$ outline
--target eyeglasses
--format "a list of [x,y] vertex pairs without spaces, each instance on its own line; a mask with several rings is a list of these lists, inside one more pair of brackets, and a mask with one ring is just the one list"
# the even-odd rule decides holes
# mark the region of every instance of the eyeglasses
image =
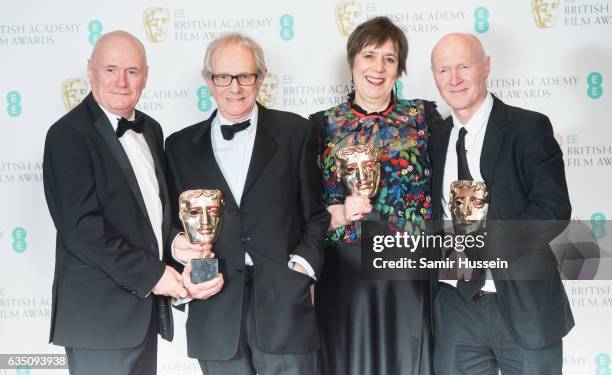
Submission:
[[227,87],[231,85],[233,80],[236,79],[236,80],[240,86],[251,86],[255,84],[258,77],[258,73],[245,73],[236,75],[224,74],[209,74],[214,84],[219,87]]

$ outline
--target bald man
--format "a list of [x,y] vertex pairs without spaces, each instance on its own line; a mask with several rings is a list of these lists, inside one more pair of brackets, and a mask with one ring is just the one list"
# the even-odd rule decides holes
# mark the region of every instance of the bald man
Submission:
[[[562,373],[562,339],[574,325],[572,313],[550,248],[548,244],[566,225],[571,213],[561,149],[554,138],[551,124],[546,115],[507,105],[487,91],[486,83],[491,63],[480,42],[475,36],[467,34],[448,34],[433,47],[431,62],[434,79],[441,96],[451,108],[453,114],[438,127],[432,129],[430,147],[432,166],[432,209],[440,229],[444,220],[451,220],[449,208],[450,184],[457,179],[484,181],[489,191],[490,197],[487,219],[487,245],[481,249],[475,247],[464,252],[470,260],[509,260],[509,269],[481,270],[482,277],[464,277],[459,280],[441,280],[434,283],[435,371],[437,375],[463,374],[478,375],[514,374],[553,375]],[[503,235],[519,228],[522,237],[507,241]],[[530,229],[550,222],[562,225],[545,226],[543,231]]]
[[147,80],[147,65],[145,51],[141,42],[127,32],[117,31],[104,35],[94,47],[87,69],[92,91],[81,103],[50,127],[46,137],[43,167],[45,196],[57,233],[50,341],[66,348],[71,374],[156,374],[157,333],[171,341],[173,333],[172,318],[167,296],[184,297],[188,294],[182,286],[181,275],[161,260],[169,230],[170,212],[165,176],[162,129],[157,122],[135,108]]

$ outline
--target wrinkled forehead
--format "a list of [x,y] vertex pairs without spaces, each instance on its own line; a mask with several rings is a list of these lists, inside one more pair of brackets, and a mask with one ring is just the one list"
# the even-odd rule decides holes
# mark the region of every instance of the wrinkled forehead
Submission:
[[348,162],[377,159],[377,149],[371,145],[359,145],[357,146],[352,146],[341,149],[338,153],[337,156],[341,161],[348,160]]
[[370,153],[366,151],[361,151],[359,152],[355,152],[346,156],[344,160],[341,159],[344,165],[345,164],[351,164],[356,163],[361,165],[361,164],[365,162],[372,161],[374,156]]
[[479,189],[476,185],[469,186],[453,187],[452,190],[453,193],[456,198],[473,198],[486,199],[486,193],[483,189]]
[[192,195],[187,197],[183,197],[183,201],[186,205],[186,206],[191,208],[198,207],[219,206],[221,201],[220,196],[217,192],[206,192],[206,191],[199,195]]

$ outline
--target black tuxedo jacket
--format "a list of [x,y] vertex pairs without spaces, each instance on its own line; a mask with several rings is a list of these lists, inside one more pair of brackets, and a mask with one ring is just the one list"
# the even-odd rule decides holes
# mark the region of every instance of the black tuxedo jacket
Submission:
[[[142,342],[148,329],[152,311],[159,312],[160,334],[168,340],[172,339],[172,318],[167,299],[149,294],[163,274],[165,266],[159,259],[158,246],[135,175],[128,158],[107,117],[90,93],[83,102],[55,123],[49,130],[46,137],[43,166],[45,196],[57,232],[54,282],[50,340],[57,345],[88,348],[125,348],[135,346]],[[162,129],[156,121],[138,111],[136,115],[146,117],[143,134],[153,157],[164,211],[163,232],[164,238],[168,236],[170,214],[165,180]]]
[[[574,324],[573,318],[565,291],[561,282],[555,259],[548,243],[563,230],[570,217],[571,209],[565,177],[562,151],[554,138],[551,123],[545,115],[511,106],[494,97],[494,104],[488,121],[480,161],[480,171],[489,190],[490,204],[487,219],[493,226],[486,246],[482,249],[475,248],[467,257],[494,261],[497,257],[510,261],[510,269],[491,269],[503,314],[518,343],[527,348],[540,348],[557,341],[567,334]],[[438,226],[443,215],[441,200],[446,154],[453,122],[451,116],[432,130],[430,149],[432,165],[432,209]],[[523,232],[522,241],[529,237],[528,246],[503,233]],[[527,273],[535,265],[539,266],[535,272],[546,276],[546,281]],[[538,281],[524,281],[532,276]]]
[[207,300],[190,301],[187,329],[188,352],[191,357],[210,360],[223,360],[231,358],[236,352],[240,333],[244,280],[245,250],[254,261],[254,297],[256,331],[260,350],[273,353],[300,353],[312,351],[318,347],[318,338],[315,316],[309,293],[310,277],[288,268],[290,254],[299,255],[308,261],[318,276],[323,264],[323,239],[329,223],[329,215],[320,203],[322,187],[317,161],[318,135],[309,121],[294,114],[259,107],[255,142],[242,197],[238,206],[216,161],[211,145],[211,124],[216,112],[207,120],[184,129],[170,136],[166,141],[171,197],[173,204],[174,234],[182,230],[178,217],[178,194],[189,189],[221,189],[225,200],[222,228],[218,239],[213,246],[225,283],[221,292]]

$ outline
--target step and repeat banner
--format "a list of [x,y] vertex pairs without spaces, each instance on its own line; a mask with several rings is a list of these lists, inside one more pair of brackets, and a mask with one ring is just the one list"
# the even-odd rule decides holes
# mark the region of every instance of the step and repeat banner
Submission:
[[[135,34],[146,46],[150,68],[148,84],[137,107],[160,121],[166,135],[207,118],[216,105],[200,74],[205,47],[215,36],[232,31],[245,32],[260,43],[265,52],[269,72],[258,100],[266,106],[307,115],[343,102],[350,89],[350,73],[346,65],[345,48],[348,34],[362,21],[378,15],[387,15],[406,32],[410,45],[407,74],[398,81],[398,96],[405,98],[423,98],[437,101],[443,115],[451,113],[438,94],[430,70],[429,56],[434,43],[444,34],[457,31],[477,34],[491,58],[492,70],[488,84],[491,91],[507,103],[545,113],[551,118],[557,139],[563,150],[574,218],[596,227],[612,216],[612,83],[612,0],[449,0],[427,1],[399,0],[220,1],[168,0],[108,0],[103,2],[25,0],[0,3],[0,353],[62,353],[64,349],[48,344],[55,238],[55,231],[45,204],[42,182],[42,161],[44,138],[49,126],[81,101],[90,89],[85,67],[94,43],[102,34],[119,28]],[[566,286],[576,319],[576,327],[565,340],[564,374],[612,374],[612,281],[566,281]],[[200,374],[197,361],[187,358],[184,326],[185,314],[175,311],[176,331],[174,343],[160,342],[159,373],[163,375]],[[67,370],[5,369],[0,374],[67,374]],[[83,304],[97,296],[83,295]]]

